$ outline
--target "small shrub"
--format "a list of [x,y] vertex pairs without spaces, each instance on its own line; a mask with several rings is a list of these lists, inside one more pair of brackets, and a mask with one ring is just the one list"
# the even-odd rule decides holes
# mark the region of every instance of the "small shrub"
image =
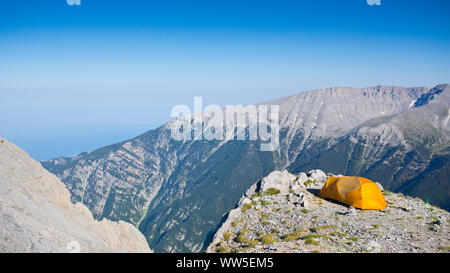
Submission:
[[319,242],[311,238],[305,240],[305,244],[311,245],[315,245],[318,246],[319,244]]
[[332,232],[328,235],[332,236],[336,236],[345,237],[348,235],[346,233],[336,232]]
[[280,190],[279,190],[275,188],[269,188],[265,193],[268,195],[276,195],[280,193]]
[[450,251],[450,247],[448,246],[439,246],[438,249],[441,250]]
[[257,192],[253,194],[250,198],[251,199],[255,199],[253,198],[259,197],[259,193]]
[[391,193],[392,192],[385,190],[380,191],[386,196],[389,196]]
[[283,241],[287,242],[291,241],[295,241],[299,239],[300,239],[301,232],[299,231],[294,231],[296,232],[289,233],[282,236]]
[[252,204],[246,204],[242,207],[241,212],[243,213],[252,208]]
[[313,232],[317,232],[325,229],[333,228],[336,226],[330,225],[322,225],[324,226],[320,226],[314,227],[310,229],[312,233]]
[[246,234],[240,233],[238,237],[236,239],[237,242],[242,243],[248,243],[249,241],[249,239],[244,235]]
[[224,246],[219,246],[215,248],[215,252],[218,253],[227,253],[230,251]]
[[272,244],[276,242],[275,236],[277,235],[274,233],[270,233],[272,234],[268,234],[263,237],[262,238],[261,240],[262,244]]
[[258,241],[256,240],[252,240],[249,245],[249,247],[253,248],[254,247],[258,244]]
[[223,238],[226,242],[227,241],[230,239],[231,235],[232,234],[228,231],[227,231],[223,233]]
[[266,221],[268,219],[269,215],[267,214],[263,214],[260,219],[262,221]]

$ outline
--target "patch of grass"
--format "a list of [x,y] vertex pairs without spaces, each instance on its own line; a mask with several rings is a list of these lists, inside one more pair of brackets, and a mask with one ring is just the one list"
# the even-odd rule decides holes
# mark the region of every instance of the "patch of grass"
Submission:
[[314,234],[310,233],[312,234],[308,234],[304,236],[300,237],[300,239],[305,240],[316,238],[330,239],[329,238],[327,235],[318,234]]
[[306,213],[304,214],[308,213],[308,210],[306,209],[302,209],[300,210],[302,213]]
[[302,232],[300,231],[294,231],[296,232],[289,233],[282,236],[283,241],[285,241],[286,242],[299,240]]
[[267,244],[272,244],[276,242],[276,234],[274,233],[270,233],[272,234],[268,234],[261,238],[261,243],[266,245]]
[[260,219],[260,221],[266,221],[269,217],[269,215],[267,214],[263,214]]
[[332,232],[328,234],[331,236],[336,236],[345,237],[348,235],[346,233],[336,232]]
[[425,219],[421,216],[416,217],[417,220],[420,220]]
[[256,206],[257,204],[258,203],[254,200],[252,200],[251,203],[251,205]]
[[438,249],[441,250],[450,251],[450,246],[439,246]]
[[348,240],[355,242],[359,240],[359,238],[355,236],[353,237],[349,237]]
[[252,208],[252,204],[246,204],[242,207],[241,212],[243,213]]
[[240,233],[236,239],[236,242],[241,243],[245,243],[245,244],[249,243],[249,240],[245,235],[247,231],[245,230],[241,232]]
[[251,199],[253,199],[260,196],[258,192],[254,193],[250,198]]
[[226,242],[227,241],[229,240],[231,236],[231,232],[227,231],[223,233],[223,238]]
[[305,240],[305,244],[318,246],[319,244],[319,242],[311,238]]
[[310,227],[310,231],[315,233],[325,229],[335,228],[337,226],[331,225],[322,225],[324,226],[319,226],[311,228]]
[[249,247],[253,248],[254,247],[258,244],[258,241],[256,240],[252,240],[249,245]]
[[227,247],[223,246],[219,246],[215,248],[215,252],[218,253],[229,253],[229,251]]
[[265,194],[270,195],[276,195],[280,193],[280,190],[279,190],[275,188],[270,188],[266,190]]
[[236,220],[231,223],[232,227],[236,227],[239,223],[239,222],[240,221]]
[[265,201],[261,203],[263,206],[267,206],[271,204],[271,202],[269,201]]
[[303,185],[308,186],[314,182],[314,181],[309,179],[303,183],[305,184]]

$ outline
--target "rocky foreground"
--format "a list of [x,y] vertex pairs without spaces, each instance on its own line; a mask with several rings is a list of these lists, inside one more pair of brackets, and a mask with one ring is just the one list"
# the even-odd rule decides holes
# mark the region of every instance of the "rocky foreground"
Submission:
[[212,242],[206,252],[256,252],[260,253],[277,252],[382,252],[394,253],[401,252],[450,252],[449,223],[449,212],[425,203],[420,199],[382,190],[388,205],[384,211],[363,211],[338,203],[322,199],[316,195],[328,177],[322,170],[315,170],[308,173],[292,174],[286,171],[282,172],[276,171],[252,186],[240,200],[237,208],[229,212],[227,219],[216,233]]
[[142,252],[151,252],[144,236],[132,225],[123,221],[115,222],[104,219],[100,222],[95,220],[87,207],[80,203],[72,204],[70,200],[70,194],[63,183],[55,176],[44,169],[26,153],[5,139],[0,138],[0,253],[9,252]]

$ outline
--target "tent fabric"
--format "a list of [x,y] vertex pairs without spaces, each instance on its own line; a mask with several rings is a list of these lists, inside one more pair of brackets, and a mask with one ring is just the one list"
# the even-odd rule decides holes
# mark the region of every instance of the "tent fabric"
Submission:
[[363,210],[381,210],[385,209],[387,205],[383,195],[378,187],[375,183],[368,179],[360,177],[329,177],[326,183],[319,192],[319,196],[325,199],[332,199]]

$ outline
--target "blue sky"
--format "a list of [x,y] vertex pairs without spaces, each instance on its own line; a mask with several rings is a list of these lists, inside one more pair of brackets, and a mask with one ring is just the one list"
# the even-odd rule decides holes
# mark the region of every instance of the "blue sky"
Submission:
[[23,148],[38,160],[79,153],[130,138],[156,127],[169,120],[171,108],[178,103],[192,105],[194,96],[203,96],[205,104],[249,104],[308,90],[336,86],[362,87],[375,85],[428,86],[449,82],[450,44],[450,3],[446,0],[381,0],[381,6],[369,6],[365,0],[255,1],[238,0],[174,1],[105,1],[81,0],[81,6],[68,6],[65,0],[40,1],[6,0],[0,2],[0,134]]

